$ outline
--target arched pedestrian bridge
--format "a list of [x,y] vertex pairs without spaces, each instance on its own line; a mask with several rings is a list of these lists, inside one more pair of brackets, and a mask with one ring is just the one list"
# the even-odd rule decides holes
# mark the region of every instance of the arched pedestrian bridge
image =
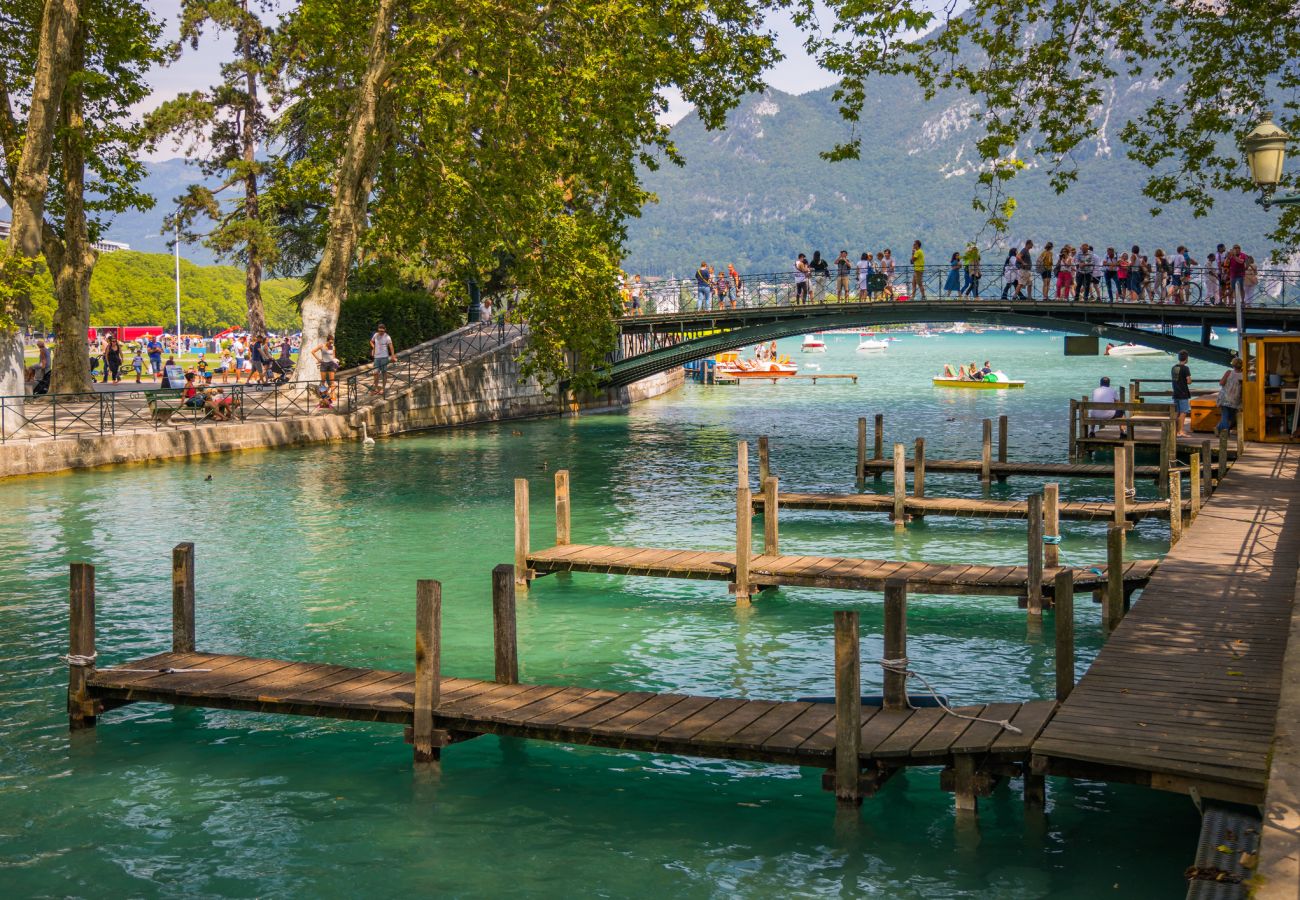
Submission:
[[[732,308],[625,316],[619,319],[620,343],[611,360],[610,383],[616,387],[717,353],[765,341],[825,330],[874,327],[907,323],[966,323],[1041,329],[1096,337],[1112,342],[1133,342],[1175,353],[1183,349],[1196,359],[1226,366],[1234,351],[1228,346],[1214,346],[1209,338],[1212,328],[1225,332],[1236,325],[1235,306],[1138,302],[1009,301],[992,298],[947,298],[918,301],[831,302],[745,306],[743,299]],[[1244,312],[1247,331],[1300,331],[1300,302],[1281,303],[1274,298],[1262,298],[1261,304],[1248,306]],[[1199,328],[1200,340],[1188,340],[1167,332],[1170,327]]]

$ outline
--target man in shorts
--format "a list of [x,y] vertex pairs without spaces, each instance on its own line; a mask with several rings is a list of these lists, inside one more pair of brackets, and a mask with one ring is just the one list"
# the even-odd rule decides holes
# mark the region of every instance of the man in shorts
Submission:
[[394,353],[392,340],[386,331],[385,324],[379,323],[370,341],[371,354],[374,365],[374,379],[371,392],[382,394],[386,387],[386,371]]
[[1190,424],[1191,373],[1187,364],[1189,357],[1186,350],[1178,352],[1178,362],[1171,368],[1172,394],[1172,399],[1177,417],[1176,430],[1180,435],[1191,436],[1190,429],[1183,426]]

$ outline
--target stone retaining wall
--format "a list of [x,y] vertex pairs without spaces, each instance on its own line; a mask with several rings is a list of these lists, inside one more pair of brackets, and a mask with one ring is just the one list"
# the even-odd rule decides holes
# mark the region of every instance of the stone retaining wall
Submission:
[[524,379],[513,357],[520,351],[517,343],[490,352],[399,393],[389,399],[348,416],[328,414],[276,421],[202,426],[177,430],[144,431],[71,439],[43,440],[0,444],[0,478],[212,454],[355,439],[363,421],[373,435],[387,435],[491,421],[612,410],[671,391],[685,382],[681,369],[648,378],[629,386],[575,399],[546,392],[535,379]]

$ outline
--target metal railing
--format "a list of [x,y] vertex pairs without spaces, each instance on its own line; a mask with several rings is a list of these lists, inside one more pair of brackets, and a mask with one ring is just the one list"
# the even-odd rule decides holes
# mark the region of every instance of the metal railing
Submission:
[[[714,284],[707,289],[688,278],[642,284],[639,290],[639,307],[635,312],[640,315],[677,314],[723,309],[849,303],[910,298],[914,272],[911,266],[895,266],[891,276],[877,271],[863,290],[856,271],[848,275],[847,296],[843,296],[838,274],[812,275],[803,280],[804,288],[793,272],[742,275],[738,285],[729,280],[725,286]],[[1222,285],[1215,269],[1195,266],[1177,287],[1165,275],[1155,272],[1133,292],[1116,278],[1087,278],[1087,296],[1079,296],[1086,283],[1076,276],[1062,285],[1055,272],[1049,276],[1047,296],[1043,297],[1043,277],[1034,269],[1025,297],[1016,279],[1005,278],[1002,267],[983,266],[980,279],[968,279],[965,267],[957,271],[956,290],[950,288],[948,265],[929,265],[923,269],[921,282],[929,299],[1023,299],[1101,302],[1111,304],[1139,302],[1178,305],[1230,305],[1236,301],[1230,284]],[[1256,283],[1244,285],[1244,300],[1248,307],[1300,306],[1300,271],[1287,269],[1259,269]],[[635,314],[629,303],[625,316]]]
[[468,325],[435,339],[397,353],[382,372],[372,363],[340,374],[346,389],[344,396],[346,409],[353,411],[370,402],[376,402],[400,392],[443,371],[460,366],[468,360],[511,343],[524,334],[524,326],[500,322],[486,322]]
[[288,382],[281,384],[212,385],[222,392],[200,407],[184,404],[181,389],[164,388],[133,391],[113,391],[0,397],[0,442],[30,441],[81,438],[137,431],[167,431],[219,425],[230,422],[271,421],[335,411],[338,405],[322,395],[318,382]]

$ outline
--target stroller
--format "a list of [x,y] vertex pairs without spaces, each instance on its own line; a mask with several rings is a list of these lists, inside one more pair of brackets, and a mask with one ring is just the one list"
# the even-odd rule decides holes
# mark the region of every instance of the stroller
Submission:
[[294,369],[293,362],[283,362],[278,358],[273,358],[269,365],[269,372],[274,378],[273,383],[277,385],[281,385],[289,382]]

